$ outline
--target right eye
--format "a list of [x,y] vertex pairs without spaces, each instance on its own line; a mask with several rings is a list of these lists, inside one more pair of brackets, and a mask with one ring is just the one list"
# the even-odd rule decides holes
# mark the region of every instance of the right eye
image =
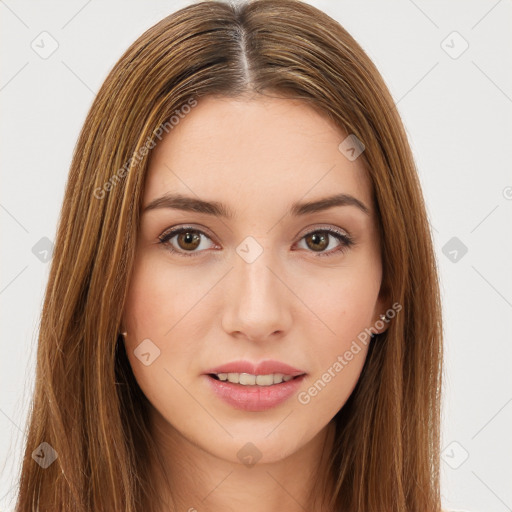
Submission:
[[[205,233],[195,228],[189,227],[181,227],[179,228],[174,228],[165,232],[159,236],[160,243],[164,244],[170,252],[178,254],[186,257],[191,256],[195,256],[203,250],[212,247],[204,247],[204,242],[203,237],[208,240],[212,241]],[[175,243],[173,243],[173,238],[176,238]]]

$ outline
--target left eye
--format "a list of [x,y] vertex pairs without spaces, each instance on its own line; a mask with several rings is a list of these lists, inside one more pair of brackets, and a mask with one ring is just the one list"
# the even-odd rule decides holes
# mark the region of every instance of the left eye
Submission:
[[[334,253],[343,252],[354,244],[353,240],[345,233],[330,229],[322,229],[309,232],[300,239],[304,240],[307,248],[319,253],[318,256],[328,256]],[[332,245],[328,238],[334,239],[339,243]],[[327,249],[331,249],[328,252]]]
[[[181,256],[194,256],[206,249],[211,248],[212,245],[205,247],[203,238],[211,242],[211,238],[203,232],[195,228],[181,227],[169,231],[163,234],[159,237],[160,243],[167,245],[170,251]],[[301,243],[304,240],[306,247],[301,247],[312,251],[318,253],[318,256],[327,256],[344,251],[354,244],[349,235],[343,231],[339,231],[325,228],[326,229],[318,229],[305,234],[300,240]],[[172,242],[176,237],[176,244]],[[333,244],[333,240],[339,242]]]

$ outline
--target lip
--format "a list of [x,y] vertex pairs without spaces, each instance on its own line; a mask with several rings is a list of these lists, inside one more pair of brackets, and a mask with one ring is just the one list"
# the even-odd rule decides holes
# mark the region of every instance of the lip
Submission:
[[204,372],[206,375],[214,373],[248,373],[254,375],[266,375],[276,373],[281,373],[285,375],[290,375],[294,377],[307,373],[304,371],[293,367],[287,364],[273,360],[266,360],[256,364],[246,361],[241,360],[239,361],[235,361],[221,365]]
[[[256,364],[246,361],[236,361],[212,368],[203,375],[207,382],[211,391],[219,398],[236,409],[254,412],[261,412],[278,406],[290,398],[298,389],[307,373],[282,362],[267,360]],[[217,380],[209,375],[215,373],[247,373],[255,375],[266,375],[276,373],[280,373],[293,376],[294,378],[286,382],[269,386],[248,386]]]
[[292,380],[269,386],[247,386],[231,383],[227,381],[219,381],[208,375],[203,375],[215,395],[231,406],[237,409],[254,412],[259,412],[267,410],[277,406],[289,399],[298,389],[305,375],[298,376]]

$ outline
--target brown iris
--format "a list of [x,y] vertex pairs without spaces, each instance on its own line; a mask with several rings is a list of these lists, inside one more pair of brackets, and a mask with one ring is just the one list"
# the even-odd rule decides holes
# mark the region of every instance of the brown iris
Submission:
[[200,235],[192,231],[187,231],[177,235],[178,244],[181,249],[188,250],[192,250],[197,249],[200,243],[201,239]]
[[[305,237],[306,243],[309,248],[315,251],[321,251],[328,247],[329,243],[328,235],[326,232],[318,231],[320,232],[311,233]],[[312,241],[312,244],[309,242]]]

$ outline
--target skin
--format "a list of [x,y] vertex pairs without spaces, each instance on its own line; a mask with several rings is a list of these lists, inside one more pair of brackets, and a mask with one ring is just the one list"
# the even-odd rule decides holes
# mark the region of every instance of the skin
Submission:
[[[369,348],[366,344],[322,390],[305,405],[295,395],[279,406],[259,413],[235,409],[213,394],[203,373],[214,366],[243,359],[256,363],[269,358],[283,362],[307,372],[299,391],[305,392],[345,353],[363,330],[374,325],[389,306],[380,292],[382,277],[380,247],[371,186],[362,158],[351,161],[337,148],[346,135],[326,117],[300,101],[260,96],[233,99],[213,97],[201,98],[195,108],[153,149],[146,181],[142,209],[167,191],[226,204],[236,215],[230,220],[206,214],[167,208],[154,208],[142,214],[135,263],[123,317],[127,353],[137,381],[152,405],[150,420],[154,439],[164,459],[172,499],[155,464],[155,480],[167,505],[161,510],[218,511],[244,510],[254,512],[320,510],[309,503],[307,496],[321,493],[313,478],[319,475],[326,486],[331,482],[325,473],[325,457],[333,446],[333,417],[344,404],[358,381]],[[353,206],[340,206],[298,217],[286,213],[293,202],[318,200],[334,193],[351,194],[368,207],[368,214]],[[177,236],[163,245],[158,238],[171,228],[191,225],[203,233],[199,247]],[[324,245],[315,246],[311,235],[331,226],[349,234],[355,243],[341,252],[333,252],[344,243],[328,234]],[[133,352],[147,337],[160,349],[160,355],[146,367]],[[254,238],[264,251],[250,264],[235,251],[248,235]],[[249,442],[255,446],[262,457],[252,468],[242,463],[236,454]],[[191,258],[170,252],[169,244],[180,252],[196,252]]]

